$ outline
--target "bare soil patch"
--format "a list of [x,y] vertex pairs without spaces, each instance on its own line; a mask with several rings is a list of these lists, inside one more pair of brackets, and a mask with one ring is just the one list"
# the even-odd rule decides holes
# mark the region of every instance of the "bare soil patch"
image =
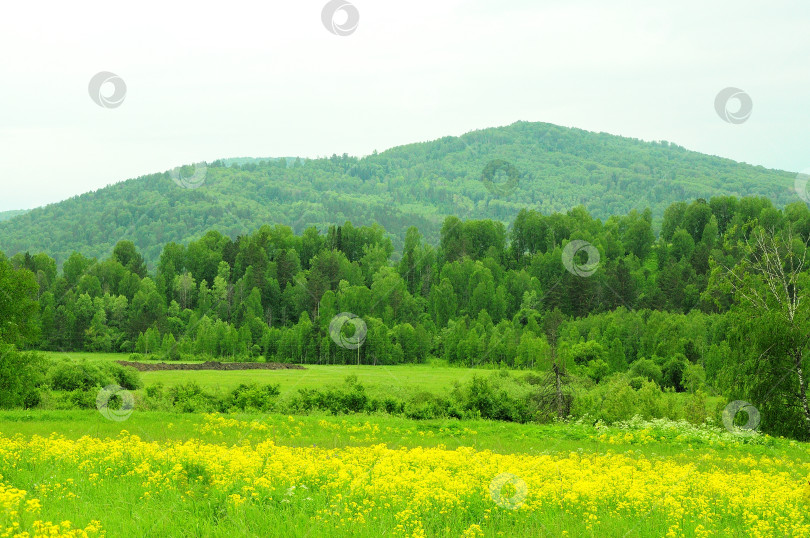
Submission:
[[130,366],[139,371],[158,371],[181,370],[262,370],[305,369],[300,365],[294,364],[254,362],[256,363],[225,363],[212,361],[208,361],[199,363],[149,363],[125,361],[117,361],[117,363],[123,366]]

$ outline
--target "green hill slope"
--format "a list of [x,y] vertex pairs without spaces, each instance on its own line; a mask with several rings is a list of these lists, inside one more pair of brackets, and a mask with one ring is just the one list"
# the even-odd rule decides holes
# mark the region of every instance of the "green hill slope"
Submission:
[[[358,225],[378,222],[393,234],[397,246],[408,226],[416,225],[429,241],[436,241],[442,217],[449,213],[465,218],[492,218],[509,223],[521,208],[530,207],[544,212],[563,211],[582,204],[597,218],[650,207],[657,221],[670,202],[719,195],[762,195],[781,206],[795,199],[792,189],[794,175],[693,152],[667,142],[649,142],[540,123],[519,122],[509,126],[475,131],[464,135],[398,147],[360,159],[347,156],[299,161],[285,158],[255,162],[247,159],[210,163],[203,185],[194,189],[181,188],[164,172],[122,182],[20,215],[0,225],[0,249],[9,255],[22,251],[45,251],[61,262],[74,250],[93,256],[106,256],[122,238],[133,240],[150,263],[154,263],[166,241],[186,242],[213,228],[233,237],[251,231],[266,223],[283,223],[300,232],[308,226],[323,227],[348,220]],[[497,172],[489,185],[481,176],[489,171]]]
[[0,211],[0,222],[8,220],[16,216],[24,214],[29,210],[9,210],[7,211]]

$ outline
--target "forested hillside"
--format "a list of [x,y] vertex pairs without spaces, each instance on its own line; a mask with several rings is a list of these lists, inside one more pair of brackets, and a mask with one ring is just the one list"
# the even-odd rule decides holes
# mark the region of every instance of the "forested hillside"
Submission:
[[190,242],[213,228],[232,239],[268,223],[285,224],[299,234],[312,225],[323,231],[330,225],[348,220],[357,225],[381,224],[391,236],[396,251],[401,251],[407,228],[415,225],[430,244],[435,244],[445,215],[455,215],[465,219],[488,218],[510,223],[524,207],[547,214],[583,205],[597,219],[650,208],[656,231],[666,207],[675,201],[724,195],[769,197],[779,207],[795,199],[791,191],[795,174],[764,169],[690,151],[669,143],[648,142],[539,123],[519,122],[509,126],[476,131],[460,136],[398,147],[360,159],[348,156],[309,160],[283,158],[272,160],[230,159],[209,164],[203,184],[196,189],[180,188],[167,173],[139,177],[36,210],[0,224],[0,249],[11,255],[23,251],[48,252],[61,265],[74,250],[93,257],[108,257],[118,240],[132,240],[153,268],[165,242]]
[[[807,390],[801,379],[809,309],[803,299],[809,274],[803,262],[810,233],[810,209],[801,201],[779,210],[766,198],[720,197],[672,204],[665,210],[659,239],[654,238],[650,211],[597,220],[581,207],[549,215],[523,209],[509,228],[497,221],[445,218],[438,247],[427,244],[417,228],[408,228],[400,261],[391,260],[393,245],[382,226],[333,225],[322,235],[313,226],[297,236],[290,227],[266,225],[233,241],[215,230],[188,244],[168,243],[163,247],[156,270],[152,273],[131,241],[118,242],[111,256],[101,261],[73,253],[61,272],[48,254],[18,254],[0,264],[0,313],[7,322],[0,327],[20,341],[39,349],[140,352],[173,360],[195,356],[326,364],[390,364],[422,362],[432,355],[465,367],[486,364],[547,369],[557,355],[571,372],[595,382],[622,371],[678,392],[705,383],[759,398],[777,430],[781,422],[797,429],[804,412],[786,403]],[[762,254],[785,261],[778,272],[761,270]],[[786,280],[780,283],[767,280],[780,273]],[[783,375],[794,368],[800,380]]]
[[21,215],[27,212],[27,210],[11,210],[7,211],[0,211],[0,222],[8,220],[16,216]]

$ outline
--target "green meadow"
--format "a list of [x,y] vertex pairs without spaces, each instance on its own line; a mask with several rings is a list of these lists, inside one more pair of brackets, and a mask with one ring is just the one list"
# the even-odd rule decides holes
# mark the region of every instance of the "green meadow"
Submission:
[[[139,372],[145,387],[161,383],[166,387],[191,382],[195,382],[205,389],[213,391],[225,391],[232,390],[241,384],[278,384],[282,395],[286,395],[299,389],[318,388],[329,384],[340,383],[348,376],[353,375],[368,388],[369,394],[375,396],[391,395],[405,397],[421,392],[441,393],[450,390],[456,382],[461,383],[466,382],[476,375],[491,375],[494,370],[454,367],[448,366],[440,361],[429,364],[377,365],[305,365],[303,369],[223,371],[208,370],[192,371],[169,371]],[[128,354],[77,352],[42,352],[50,359],[63,358],[74,360],[101,361],[129,361]],[[511,371],[519,376],[526,371]]]

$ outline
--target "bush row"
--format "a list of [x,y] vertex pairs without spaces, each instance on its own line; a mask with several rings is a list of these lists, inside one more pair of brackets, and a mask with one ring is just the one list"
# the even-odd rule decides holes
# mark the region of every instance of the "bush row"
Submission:
[[[416,419],[457,418],[461,419],[478,418],[516,422],[549,422],[557,416],[557,405],[562,402],[565,418],[590,417],[608,423],[627,420],[633,417],[683,419],[699,424],[718,413],[707,409],[705,394],[699,391],[689,396],[674,393],[672,389],[662,390],[656,382],[635,372],[613,374],[597,383],[586,377],[576,378],[566,386],[560,402],[553,390],[553,379],[534,372],[516,375],[503,370],[486,377],[476,375],[465,383],[456,383],[452,389],[443,394],[420,392],[404,398],[394,396],[372,397],[354,375],[349,377],[341,384],[300,390],[281,399],[278,385],[243,384],[228,392],[210,392],[193,382],[167,388],[159,383],[136,393],[136,408],[183,412],[273,411],[292,414],[318,412],[335,414],[354,413],[384,413]],[[133,392],[143,387],[137,370],[110,362],[65,359],[48,361],[35,354],[24,354],[7,347],[0,350],[0,407],[93,408],[98,390],[106,385],[118,385]]]
[[36,353],[18,351],[12,346],[0,345],[0,409],[44,407],[87,407],[86,403],[91,400],[95,403],[95,395],[99,389],[111,385],[118,385],[129,390],[136,390],[143,387],[138,372],[134,369],[111,362],[64,359],[47,359]]
[[[488,377],[476,376],[444,394],[420,392],[405,398],[393,396],[376,397],[369,394],[365,386],[351,375],[341,384],[315,388],[300,389],[293,394],[281,397],[278,385],[242,384],[228,392],[211,392],[193,382],[167,387],[157,383],[137,393],[136,409],[180,412],[184,413],[250,411],[302,414],[321,412],[337,415],[355,413],[398,415],[413,419],[485,419],[516,422],[551,422],[556,416],[556,403],[542,384],[543,378],[534,374],[519,376],[500,373]],[[644,380],[639,386],[636,379],[619,373],[598,384],[576,384],[564,396],[566,418],[590,417],[596,421],[611,423],[630,419],[635,416],[651,419],[660,418],[685,419],[694,424],[702,424],[708,416],[719,417],[707,409],[705,393],[686,395],[663,390],[655,383]],[[95,392],[77,389],[67,392],[51,392],[43,403],[49,407],[66,408],[92,408],[95,404]]]

